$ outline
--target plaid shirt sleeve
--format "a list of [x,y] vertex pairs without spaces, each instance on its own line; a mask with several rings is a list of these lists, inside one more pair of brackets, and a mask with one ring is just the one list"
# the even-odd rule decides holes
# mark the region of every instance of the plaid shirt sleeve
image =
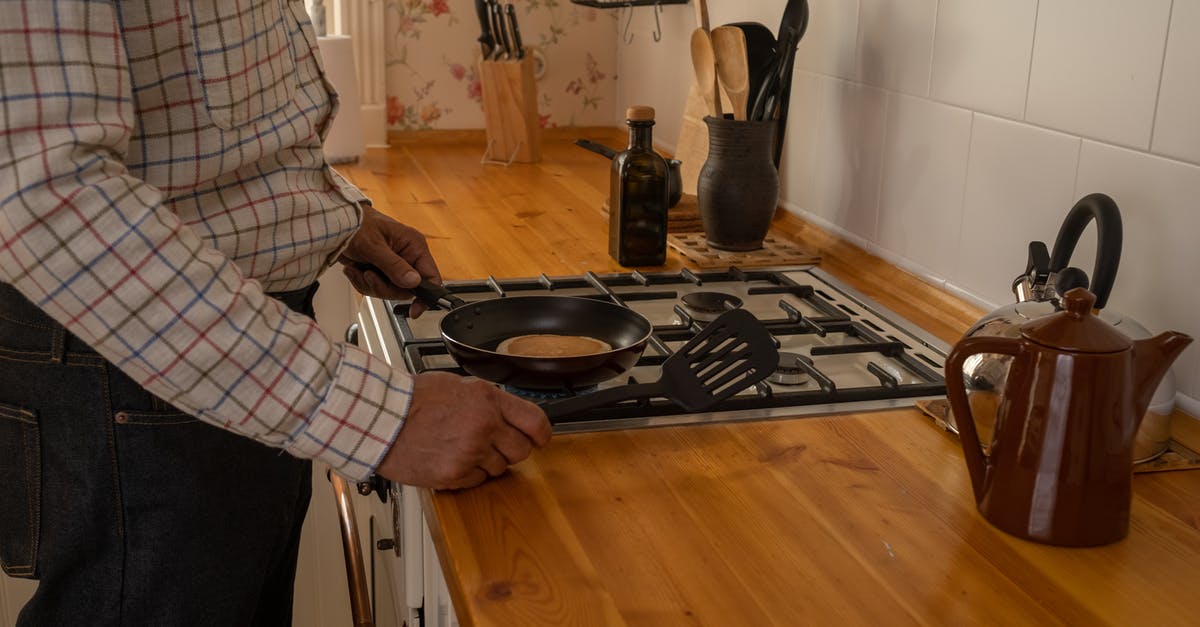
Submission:
[[[200,419],[303,457],[320,459],[351,479],[364,478],[377,466],[400,430],[411,399],[412,379],[362,350],[332,341],[312,322],[265,295],[263,285],[166,206],[162,189],[131,173],[128,165],[131,134],[137,129],[130,66],[117,13],[112,3],[86,0],[0,0],[0,142],[0,279],[12,285],[152,393]],[[336,177],[345,194],[354,188]],[[325,253],[335,256],[339,242]]]

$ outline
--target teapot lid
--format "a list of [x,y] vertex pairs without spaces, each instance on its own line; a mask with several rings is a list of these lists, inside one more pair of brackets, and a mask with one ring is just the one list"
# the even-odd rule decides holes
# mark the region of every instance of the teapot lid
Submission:
[[1125,335],[1091,312],[1096,299],[1095,295],[1079,286],[1067,292],[1062,299],[1064,310],[1026,323],[1021,326],[1022,336],[1041,345],[1064,351],[1094,353],[1108,353],[1129,350],[1133,342]]

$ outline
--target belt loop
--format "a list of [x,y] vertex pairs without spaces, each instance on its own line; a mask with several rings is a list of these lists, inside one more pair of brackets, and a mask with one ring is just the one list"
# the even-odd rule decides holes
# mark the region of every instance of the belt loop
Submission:
[[319,282],[314,281],[309,287],[304,298],[304,307],[303,314],[309,317],[313,317],[315,312],[314,307],[314,303],[315,295],[319,287]]
[[66,344],[67,334],[65,328],[61,324],[53,323],[52,330],[50,351],[51,355],[51,361],[55,363],[63,363],[66,352]]

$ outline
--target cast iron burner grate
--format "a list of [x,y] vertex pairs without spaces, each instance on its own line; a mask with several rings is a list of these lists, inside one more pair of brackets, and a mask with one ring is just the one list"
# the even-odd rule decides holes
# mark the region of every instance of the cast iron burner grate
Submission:
[[[727,308],[738,301],[775,336],[781,352],[801,356],[790,360],[782,381],[765,380],[702,414],[689,414],[664,398],[625,402],[581,412],[556,425],[556,431],[577,431],[785,417],[910,406],[913,400],[943,396],[946,388],[941,374],[948,346],[814,267],[796,267],[694,272],[595,274],[555,278],[547,277],[450,282],[447,288],[468,302],[513,296],[554,294],[604,299],[637,311],[650,321],[654,329],[642,358],[626,374],[601,383],[598,388],[656,381],[661,374],[661,363],[707,324],[685,308],[682,300],[692,294],[705,292],[728,295]],[[444,311],[431,311],[415,321],[407,316],[408,303],[377,303],[386,308],[387,317],[405,368],[412,374],[434,370],[466,375],[449,354],[441,338],[439,324]],[[538,403],[588,391],[510,390]]]

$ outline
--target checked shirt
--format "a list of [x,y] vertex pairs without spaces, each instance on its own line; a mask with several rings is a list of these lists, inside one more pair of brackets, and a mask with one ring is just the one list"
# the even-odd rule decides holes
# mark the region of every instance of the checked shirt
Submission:
[[320,146],[337,101],[325,78],[303,2],[279,0],[0,0],[0,277],[152,393],[200,419],[305,458],[318,458],[352,479],[364,478],[378,465],[402,424],[411,399],[412,378],[358,348],[330,340],[311,320],[291,312],[265,292],[303,289],[332,265],[360,223],[362,195],[325,164]]

